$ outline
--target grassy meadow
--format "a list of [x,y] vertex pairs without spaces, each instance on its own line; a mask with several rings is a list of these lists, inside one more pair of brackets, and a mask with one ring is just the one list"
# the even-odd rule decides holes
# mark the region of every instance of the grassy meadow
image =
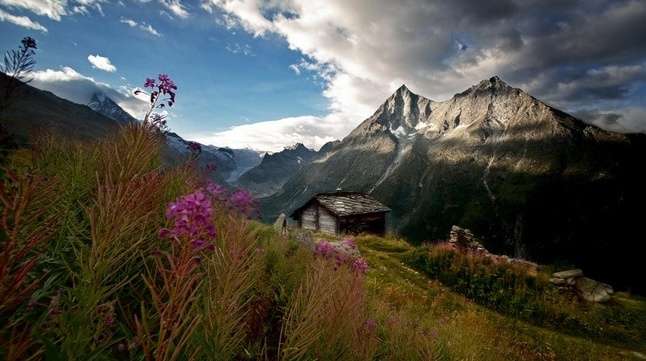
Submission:
[[[162,136],[145,125],[129,125],[107,138],[85,142],[42,136],[30,148],[13,151],[3,165],[1,182],[0,285],[0,359],[8,360],[391,360],[638,360],[646,351],[646,301],[620,293],[607,305],[588,305],[551,290],[544,273],[534,277],[515,269],[430,246],[414,248],[400,239],[358,235],[350,245],[360,250],[361,257],[341,255],[328,248],[309,249],[290,236],[282,237],[271,227],[251,220],[253,203],[243,191],[226,189],[208,181],[208,170],[198,168],[192,159],[172,167],[161,163]],[[324,235],[315,235],[315,240],[340,241]]]

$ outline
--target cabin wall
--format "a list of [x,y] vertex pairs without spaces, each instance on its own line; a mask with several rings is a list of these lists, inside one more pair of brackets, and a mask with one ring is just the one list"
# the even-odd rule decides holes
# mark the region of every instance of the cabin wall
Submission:
[[317,230],[318,226],[318,205],[314,203],[302,210],[301,216],[301,227],[304,229],[313,230]]
[[324,208],[319,206],[319,230],[326,233],[333,234],[337,233],[337,218]]
[[386,213],[373,213],[371,214],[367,214],[344,217],[341,221],[340,226],[340,232],[343,233],[352,234],[367,233],[379,235],[385,235],[386,229]]

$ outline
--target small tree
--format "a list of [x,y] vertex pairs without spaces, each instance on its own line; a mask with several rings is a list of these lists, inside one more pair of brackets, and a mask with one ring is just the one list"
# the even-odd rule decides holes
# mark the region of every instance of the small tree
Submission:
[[35,51],[37,48],[37,42],[31,37],[26,37],[21,40],[21,44],[18,48],[7,51],[4,56],[4,60],[0,70],[8,76],[7,83],[5,87],[4,95],[0,107],[0,111],[6,107],[9,100],[15,90],[21,86],[30,82],[34,79],[28,76],[33,70],[35,63]]
[[[26,37],[22,39],[21,44],[18,48],[7,51],[4,56],[4,60],[0,67],[0,71],[6,74],[7,79],[0,79],[4,84],[4,92],[0,96],[0,118],[5,108],[9,106],[10,99],[16,89],[23,85],[28,83],[34,80],[28,76],[32,71],[35,64],[35,49],[37,49],[36,41],[30,37]],[[8,150],[16,147],[16,141],[0,122],[0,153],[0,164],[4,163]],[[0,169],[0,178],[4,174]]]

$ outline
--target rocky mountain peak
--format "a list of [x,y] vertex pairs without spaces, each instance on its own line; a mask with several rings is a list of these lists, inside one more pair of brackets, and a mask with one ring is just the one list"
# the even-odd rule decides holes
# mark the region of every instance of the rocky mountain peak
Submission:
[[393,95],[395,95],[400,94],[398,95],[412,94],[412,93],[408,87],[404,84],[402,84],[395,92]]
[[87,106],[91,109],[97,112],[114,120],[124,123],[129,123],[137,120],[124,110],[115,102],[104,94],[99,92],[93,94]]
[[304,144],[299,142],[291,146],[288,146],[284,148],[284,151],[296,153],[310,152],[311,150],[305,146],[304,145]]
[[408,132],[414,130],[418,123],[428,117],[431,111],[431,100],[411,92],[407,86],[403,84],[382,104],[372,118],[372,122],[377,123],[393,131]]
[[456,94],[456,97],[471,95],[493,94],[497,94],[506,93],[511,91],[515,89],[504,81],[498,76],[494,76],[488,79],[485,79],[461,93]]

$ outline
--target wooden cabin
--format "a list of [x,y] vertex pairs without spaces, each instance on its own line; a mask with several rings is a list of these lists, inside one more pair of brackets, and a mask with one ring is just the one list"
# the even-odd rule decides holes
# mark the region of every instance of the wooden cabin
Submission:
[[384,235],[386,231],[386,216],[390,209],[369,195],[355,192],[337,192],[333,193],[319,193],[312,198],[302,206],[292,212],[291,217],[296,220],[299,228],[338,235],[347,234],[370,233],[380,235]]

